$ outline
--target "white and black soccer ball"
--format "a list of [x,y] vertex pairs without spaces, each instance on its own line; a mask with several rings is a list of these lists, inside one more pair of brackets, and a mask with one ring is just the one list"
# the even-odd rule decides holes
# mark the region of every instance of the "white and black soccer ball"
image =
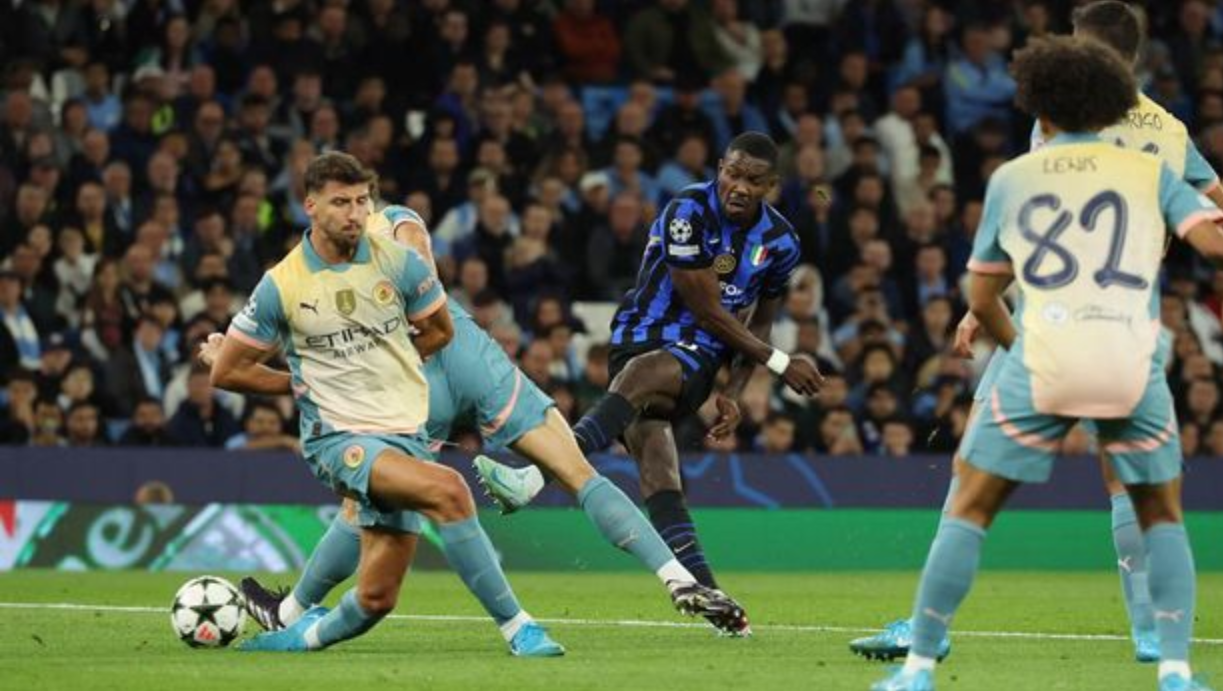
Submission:
[[171,610],[171,622],[175,633],[183,642],[192,647],[224,647],[240,635],[246,622],[244,600],[239,590],[225,579],[213,576],[201,576],[185,583],[175,594]]

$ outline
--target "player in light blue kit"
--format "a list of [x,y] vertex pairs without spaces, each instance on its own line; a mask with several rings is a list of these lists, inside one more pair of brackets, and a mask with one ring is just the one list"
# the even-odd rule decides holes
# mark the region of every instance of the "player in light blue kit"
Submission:
[[[1182,122],[1145,95],[1137,93],[1138,102],[1121,121],[1101,131],[1101,138],[1124,148],[1155,154],[1186,182],[1223,208],[1223,191],[1217,175],[1197,149]],[[1113,535],[1122,590],[1130,622],[1136,660],[1146,663],[1158,661],[1160,656],[1149,590],[1144,542],[1133,505],[1122,483],[1115,474],[1105,452],[1101,448],[1100,465],[1111,506]],[[1135,9],[1119,0],[1101,0],[1079,8],[1074,15],[1074,35],[1098,40],[1114,50],[1131,65],[1143,53],[1142,22]],[[906,619],[892,622],[879,634],[850,642],[851,650],[868,658],[891,659],[907,655],[911,632],[911,622]],[[1006,349],[996,348],[975,393],[973,415],[982,404],[1006,358]],[[972,358],[971,345],[980,326],[970,311],[957,329],[955,349],[960,357]],[[1171,348],[1166,332],[1157,349],[1157,361],[1166,368]],[[1032,150],[1040,148],[1045,143],[1039,124],[1035,123],[1031,139]],[[948,640],[941,650],[940,659],[951,650]],[[963,461],[957,454],[956,467]],[[954,477],[948,497],[954,491]]]
[[[549,398],[523,374],[462,308],[452,303],[448,306],[454,326],[454,339],[425,362],[424,370],[429,382],[429,416],[426,427],[430,440],[448,439],[454,419],[470,415],[478,421],[482,435],[490,448],[511,448],[549,472],[575,498],[610,545],[632,553],[664,583],[678,611],[706,617],[717,629],[730,634],[745,634],[743,609],[722,592],[702,586],[679,562],[631,500],[605,478],[597,474],[578,449],[570,429]],[[359,551],[349,507],[336,517],[294,588],[288,593],[271,592],[249,577],[241,582],[249,611],[266,629],[275,630],[290,625],[357,569]],[[403,206],[391,206],[371,215],[366,227],[368,235],[392,240],[415,250],[433,266],[429,235],[420,216]],[[496,618],[496,603],[484,603],[488,611]]]
[[[497,603],[497,620],[515,654],[556,655],[564,651],[518,605],[490,543],[476,517],[474,501],[462,477],[453,470],[425,461],[430,452],[423,427],[428,415],[428,388],[421,361],[450,342],[454,328],[439,281],[418,254],[384,238],[365,235],[364,224],[369,212],[369,175],[353,156],[330,152],[311,161],[305,174],[306,210],[312,222],[301,243],[264,276],[226,334],[202,360],[210,362],[213,385],[232,391],[265,395],[294,394],[300,413],[303,456],[317,479],[354,503],[354,521],[360,528],[358,582],[331,612],[319,606],[306,611],[291,628],[258,635],[241,646],[248,651],[306,651],[322,649],[367,632],[395,607],[401,584],[415,553],[422,513],[438,526],[450,562],[483,603]],[[263,363],[278,350],[286,354],[289,372],[274,370]]]
[[[929,553],[913,611],[913,642],[903,668],[870,688],[874,691],[931,691],[939,646],[974,580],[987,528],[1020,483],[1047,481],[1059,446],[1070,429],[1081,420],[1094,421],[1101,446],[1133,500],[1149,558],[1150,591],[1161,655],[1158,673],[1159,691],[1208,691],[1205,684],[1193,678],[1188,657],[1195,607],[1195,570],[1182,516],[1180,485],[1181,452],[1171,392],[1155,355],[1160,327],[1158,281],[1167,227],[1215,264],[1223,267],[1223,213],[1155,156],[1118,147],[1096,134],[1136,105],[1134,77],[1115,52],[1088,38],[1037,39],[1017,53],[1012,67],[1018,86],[1017,104],[1039,119],[1048,144],[999,168],[991,178],[971,260],[970,307],[985,329],[1009,352],[984,405],[971,423],[961,447],[964,461],[956,488]],[[1011,321],[1000,295],[1013,280],[1019,288],[1018,326]]]

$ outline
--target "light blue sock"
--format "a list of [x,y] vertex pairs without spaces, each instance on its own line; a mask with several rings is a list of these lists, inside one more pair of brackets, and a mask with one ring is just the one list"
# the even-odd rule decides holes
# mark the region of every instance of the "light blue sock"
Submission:
[[957,518],[945,517],[933,542],[923,574],[913,615],[913,632],[912,653],[928,658],[937,658],[939,644],[946,635],[953,617],[970,589],[979,566],[981,548],[986,532],[979,526]]
[[643,514],[621,490],[603,476],[596,476],[587,482],[577,494],[577,501],[603,537],[614,546],[630,553],[652,571],[657,572],[662,566],[677,558]]
[[358,528],[349,524],[343,517],[341,513],[337,513],[321,540],[316,546],[292,592],[292,597],[306,609],[322,602],[328,593],[357,570],[360,557],[360,533]]
[[944,502],[941,512],[944,517],[949,514],[955,496],[959,486],[959,479],[958,475],[953,473]]
[[1146,550],[1148,559],[1150,592],[1154,611],[1153,617],[1159,634],[1162,661],[1189,661],[1189,644],[1193,627],[1195,599],[1195,566],[1186,531],[1182,524],[1160,523],[1146,531]]
[[1145,540],[1139,525],[1132,502],[1127,493],[1111,496],[1112,512],[1112,529],[1123,592],[1132,628],[1140,632],[1150,632],[1154,630],[1153,610],[1149,590]]
[[346,592],[341,599],[339,606],[329,612],[306,632],[306,639],[312,649],[324,648],[358,636],[366,632],[376,625],[386,615],[376,615],[366,612],[358,602],[355,587]]
[[499,627],[515,618],[522,610],[501,568],[496,552],[476,517],[437,525],[445,553],[450,564]]

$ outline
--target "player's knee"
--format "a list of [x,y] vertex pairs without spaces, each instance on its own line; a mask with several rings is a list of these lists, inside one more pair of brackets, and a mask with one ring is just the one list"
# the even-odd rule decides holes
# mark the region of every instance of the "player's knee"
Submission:
[[433,510],[443,522],[450,522],[471,517],[475,512],[474,501],[467,485],[460,474],[448,468],[436,481],[434,491],[434,505]]
[[649,396],[655,392],[658,375],[656,369],[649,360],[642,356],[633,359],[618,373],[609,386],[609,390],[626,398],[637,407],[641,406]]
[[377,583],[368,585],[358,589],[357,596],[358,603],[364,612],[371,616],[381,618],[392,612],[396,606],[399,592],[398,584],[389,581],[385,583]]

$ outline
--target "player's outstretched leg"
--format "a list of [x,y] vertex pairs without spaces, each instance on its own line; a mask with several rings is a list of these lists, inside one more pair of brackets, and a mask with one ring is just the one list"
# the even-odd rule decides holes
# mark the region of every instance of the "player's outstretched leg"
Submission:
[[[308,611],[323,600],[333,587],[357,571],[360,553],[360,531],[341,513],[337,514],[327,532],[317,546],[299,580],[289,592],[268,590],[252,577],[243,578],[241,585],[248,611],[266,630],[275,631],[294,624]],[[484,561],[477,555],[476,559],[465,558],[466,548],[461,543],[471,542],[470,528],[448,523],[445,529],[439,528],[444,550],[448,555],[454,554],[452,565],[502,631],[515,654],[525,655],[532,650],[536,656],[551,646],[540,641],[531,643],[537,636],[538,626],[520,606],[512,591],[500,591],[470,588],[470,583],[483,583]],[[526,634],[516,645],[514,640],[523,625],[528,625]],[[454,545],[445,544],[447,540],[455,541]],[[346,509],[352,506],[346,501]]]
[[529,504],[546,486],[547,480],[539,468],[533,465],[517,468],[506,465],[484,455],[477,455],[472,463],[478,480],[485,493],[497,505],[502,515],[509,515]]
[[[849,645],[850,651],[869,660],[891,661],[908,655],[912,640],[912,619],[896,619],[889,623],[878,633],[852,640]],[[950,509],[951,503],[958,487],[958,476],[953,473],[942,509],[942,516],[945,517]],[[941,662],[950,654],[951,648],[949,634],[940,641],[936,659]],[[956,457],[956,464],[963,463]]]
[[555,408],[548,408],[544,421],[518,438],[511,446],[515,451],[539,465],[556,478],[558,484],[572,494],[596,528],[608,543],[633,555],[665,584],[677,609],[686,614],[704,616],[722,632],[732,635],[746,635],[751,632],[744,611],[735,601],[720,591],[700,584],[692,572],[683,566],[641,512],[623,492],[607,479],[599,475],[585,459],[564,419]]

